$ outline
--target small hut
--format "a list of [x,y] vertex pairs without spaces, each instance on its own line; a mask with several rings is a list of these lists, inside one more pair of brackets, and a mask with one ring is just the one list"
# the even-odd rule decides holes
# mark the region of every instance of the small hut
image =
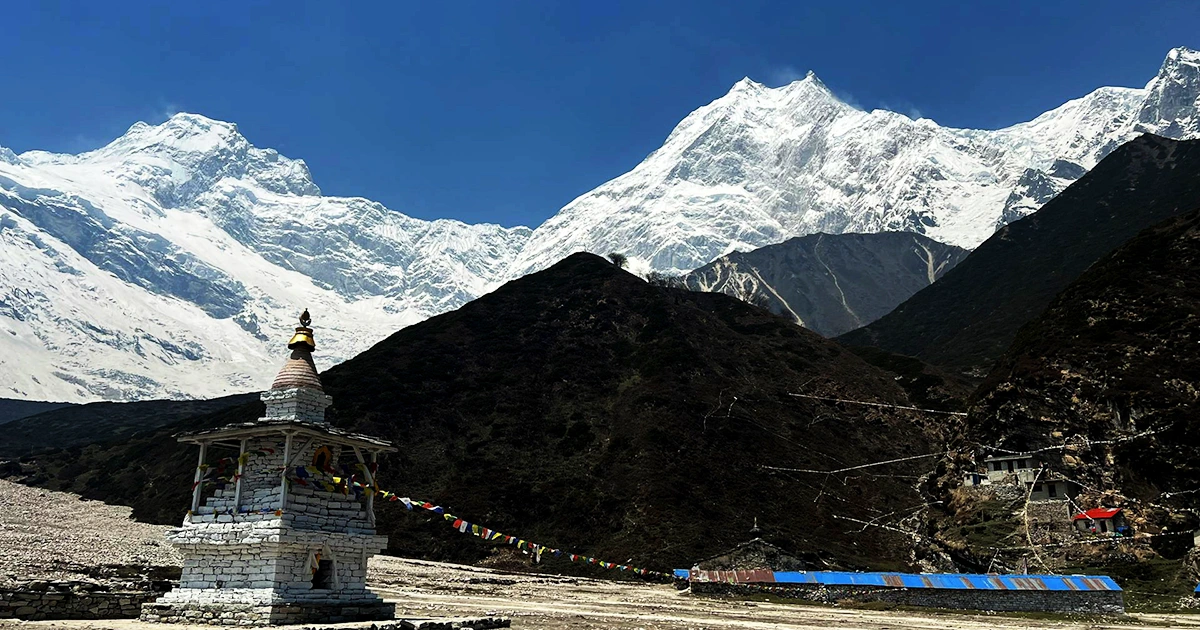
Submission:
[[1074,516],[1074,525],[1079,532],[1107,535],[1122,535],[1130,531],[1121,508],[1093,508]]
[[1038,470],[1043,467],[1043,462],[1037,455],[1028,453],[1006,454],[990,456],[985,459],[985,466],[988,478],[993,483],[1003,481],[1007,475],[1016,475],[1020,481],[1030,481],[1035,477]]

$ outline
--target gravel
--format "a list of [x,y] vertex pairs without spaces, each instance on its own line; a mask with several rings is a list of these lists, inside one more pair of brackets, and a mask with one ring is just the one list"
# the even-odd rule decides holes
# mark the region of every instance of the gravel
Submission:
[[38,579],[74,579],[87,574],[89,569],[114,565],[157,566],[180,566],[182,561],[178,553],[166,543],[164,535],[168,527],[135,522],[131,518],[132,508],[85,500],[73,494],[45,490],[0,480],[0,572],[0,583]]
[[[1200,622],[1195,615],[1135,615],[1107,623],[1088,618],[1041,620],[1029,618],[964,613],[867,610],[692,596],[666,585],[507,572],[475,567],[378,556],[369,564],[368,585],[397,606],[397,616],[411,618],[478,616],[501,616],[513,619],[513,627],[528,630],[699,630],[828,630],[852,628],[866,630],[974,630],[981,628],[1016,630],[1028,628],[1135,630],[1139,628],[1172,628],[1198,630]],[[130,519],[131,508],[81,500],[75,495],[30,488],[0,479],[0,580],[69,579],[92,568],[110,565],[179,566],[180,558],[162,538],[168,527],[136,523]],[[0,630],[160,630],[165,626],[126,619],[86,621],[0,621]],[[368,630],[369,623],[321,626],[339,630]],[[182,630],[187,626],[166,626]]]

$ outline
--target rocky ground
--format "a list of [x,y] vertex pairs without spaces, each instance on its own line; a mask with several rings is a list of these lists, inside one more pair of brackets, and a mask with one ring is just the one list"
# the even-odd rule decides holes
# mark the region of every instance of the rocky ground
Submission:
[[1016,616],[872,610],[695,596],[665,585],[506,573],[459,565],[380,557],[372,566],[369,579],[375,589],[397,605],[397,615],[428,616],[461,614],[496,615],[511,618],[513,628],[546,630],[562,628],[644,630],[744,629],[808,630],[818,628],[957,630],[984,628],[1010,629],[1023,628],[1200,628],[1200,615],[1138,615],[1108,623],[1097,619],[1037,618]]
[[[1200,615],[1139,615],[1110,621],[1084,618],[1077,619],[855,609],[700,597],[667,586],[538,575],[507,573],[467,566],[384,557],[373,560],[370,581],[378,592],[397,604],[397,617],[468,617],[501,616],[511,619],[513,629],[536,630],[569,629],[666,630],[803,630],[835,628],[861,630],[973,630],[981,628],[1008,630],[1027,628],[1136,630],[1154,628],[1200,629]],[[103,621],[29,622],[20,625],[25,630],[68,628],[75,630],[157,630],[163,626],[130,620],[107,620]],[[343,624],[329,628],[369,628],[371,624]],[[0,621],[0,629],[16,628],[17,623]]]
[[[511,618],[514,629],[541,630],[561,628],[675,630],[693,629],[802,630],[820,628],[954,630],[981,628],[1172,628],[1200,630],[1200,615],[1138,615],[1110,622],[1094,620],[853,609],[693,596],[667,585],[513,573],[475,567],[387,557],[373,558],[368,579],[373,588],[397,605],[397,617],[470,617],[501,616]],[[136,523],[128,519],[129,509],[80,499],[73,495],[40,490],[0,481],[0,574],[8,578],[60,578],[74,571],[116,563],[178,564],[178,558],[170,548],[159,543],[166,528]],[[26,630],[69,628],[76,630],[156,630],[163,626],[130,620],[20,622],[0,619],[0,630],[20,627]],[[344,625],[347,629],[370,624]]]
[[96,574],[97,568],[121,566],[150,567],[178,567],[182,562],[175,550],[165,543],[164,534],[167,527],[141,523],[131,520],[131,508],[84,500],[73,494],[49,491],[0,480],[0,572],[0,584],[31,580],[68,580]]

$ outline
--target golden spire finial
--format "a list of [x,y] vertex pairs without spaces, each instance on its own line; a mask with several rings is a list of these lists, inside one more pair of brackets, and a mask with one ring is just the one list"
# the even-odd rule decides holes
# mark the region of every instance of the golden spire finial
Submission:
[[290,340],[287,347],[294,350],[304,347],[310,352],[315,350],[315,339],[313,335],[313,331],[309,326],[311,323],[311,318],[306,308],[301,314],[299,318],[301,326],[297,327],[293,336]]

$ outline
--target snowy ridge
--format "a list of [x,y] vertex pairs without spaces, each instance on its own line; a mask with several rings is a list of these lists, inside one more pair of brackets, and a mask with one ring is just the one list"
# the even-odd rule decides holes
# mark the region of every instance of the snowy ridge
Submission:
[[1158,75],[1143,88],[1102,88],[1024,123],[993,131],[955,129],[881,110],[863,112],[839,100],[814,75],[774,90],[744,78],[724,96],[690,114],[671,132],[664,145],[631,170],[573,201],[535,230],[415,219],[367,199],[323,196],[304,163],[252,145],[233,124],[182,113],[159,125],[137,124],[107,146],[78,155],[0,150],[0,397],[72,401],[215,396],[264,388],[276,369],[282,337],[301,308],[310,308],[317,322],[322,368],[358,353],[403,326],[452,309],[516,276],[548,266],[575,251],[624,252],[634,267],[686,273],[734,250],[746,251],[811,233],[909,231],[970,249],[997,227],[1031,213],[1119,145],[1145,131],[1182,139],[1200,137],[1200,53],[1182,48],[1170,51]]
[[1102,88],[1026,122],[995,131],[945,128],[927,119],[914,120],[888,110],[861,111],[839,100],[811,73],[798,82],[772,89],[744,78],[724,96],[685,117],[659,149],[631,171],[574,200],[537,230],[511,269],[514,276],[545,267],[573,251],[620,251],[659,270],[683,273],[732,251],[743,251],[810,233],[913,231],[949,244],[973,249],[998,227],[1035,210],[1121,144],[1145,132],[1176,138],[1196,138],[1200,132],[1200,53],[1182,48],[1171,51],[1157,76],[1144,88]]
[[75,156],[30,152],[18,156],[0,154],[0,397],[76,401],[215,396],[264,388],[277,369],[283,338],[301,308],[311,308],[319,325],[322,368],[350,357],[402,327],[457,306],[481,293],[505,268],[531,230],[448,221],[419,221],[365,199],[321,197],[303,162],[252,147],[233,125],[182,113],[159,126],[136,124],[123,136],[102,149]]

